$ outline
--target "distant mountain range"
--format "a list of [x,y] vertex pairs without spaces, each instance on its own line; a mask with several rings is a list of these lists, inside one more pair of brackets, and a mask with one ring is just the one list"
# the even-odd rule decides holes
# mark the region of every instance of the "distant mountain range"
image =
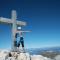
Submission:
[[26,51],[30,53],[32,55],[42,55],[46,57],[52,58],[56,56],[56,55],[60,55],[60,47],[52,47],[50,48],[35,48],[27,49]]

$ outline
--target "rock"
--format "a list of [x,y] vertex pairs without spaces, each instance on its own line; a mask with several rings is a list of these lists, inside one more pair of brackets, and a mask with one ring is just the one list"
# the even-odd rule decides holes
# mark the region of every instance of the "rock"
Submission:
[[31,58],[31,60],[53,60],[50,58],[48,58],[41,55],[32,55]]
[[5,60],[15,60],[15,58],[13,57],[9,57],[9,58]]
[[20,53],[18,56],[18,60],[30,60],[30,56],[29,53]]
[[57,55],[55,58],[55,60],[60,60],[60,55]]
[[8,54],[3,52],[0,53],[0,58],[1,60],[5,60],[8,56]]
[[31,58],[31,60],[44,60],[43,57],[44,56],[38,55],[32,55]]

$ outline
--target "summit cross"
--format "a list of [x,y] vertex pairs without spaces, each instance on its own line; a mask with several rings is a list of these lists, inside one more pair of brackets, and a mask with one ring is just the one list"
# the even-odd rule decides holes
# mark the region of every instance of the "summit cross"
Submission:
[[17,47],[14,46],[14,43],[16,40],[15,36],[17,32],[17,26],[26,26],[26,22],[20,21],[17,20],[17,14],[15,10],[12,10],[11,19],[7,18],[0,17],[0,23],[7,24],[11,25],[10,24],[12,25],[12,42],[13,40],[12,47],[13,51],[16,50]]

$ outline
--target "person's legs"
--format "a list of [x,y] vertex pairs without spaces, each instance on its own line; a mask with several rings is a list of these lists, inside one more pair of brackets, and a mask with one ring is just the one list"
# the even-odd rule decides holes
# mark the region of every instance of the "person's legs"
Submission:
[[21,41],[22,46],[24,49],[24,41]]
[[23,49],[24,47],[24,42],[23,37],[20,37],[20,41],[18,42],[17,47],[21,46],[20,45],[21,43]]
[[21,50],[25,53],[24,45],[24,41],[21,41],[22,49],[24,50]]
[[18,48],[20,45],[20,43],[18,43],[17,46]]
[[24,42],[23,37],[20,37],[20,41],[23,48],[24,46]]

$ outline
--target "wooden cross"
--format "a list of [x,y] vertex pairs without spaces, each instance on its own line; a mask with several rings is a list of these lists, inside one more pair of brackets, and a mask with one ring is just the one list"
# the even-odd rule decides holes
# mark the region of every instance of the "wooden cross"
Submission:
[[20,26],[26,26],[26,22],[20,21],[17,20],[17,15],[15,10],[12,10],[12,14],[11,19],[7,18],[0,17],[0,22],[4,24],[4,23],[7,24],[11,24],[12,26],[12,39],[13,43],[12,41],[13,46],[12,44],[12,49],[15,51],[17,47],[14,46],[14,41],[16,41],[16,40],[15,36],[18,31],[17,30],[17,25]]

